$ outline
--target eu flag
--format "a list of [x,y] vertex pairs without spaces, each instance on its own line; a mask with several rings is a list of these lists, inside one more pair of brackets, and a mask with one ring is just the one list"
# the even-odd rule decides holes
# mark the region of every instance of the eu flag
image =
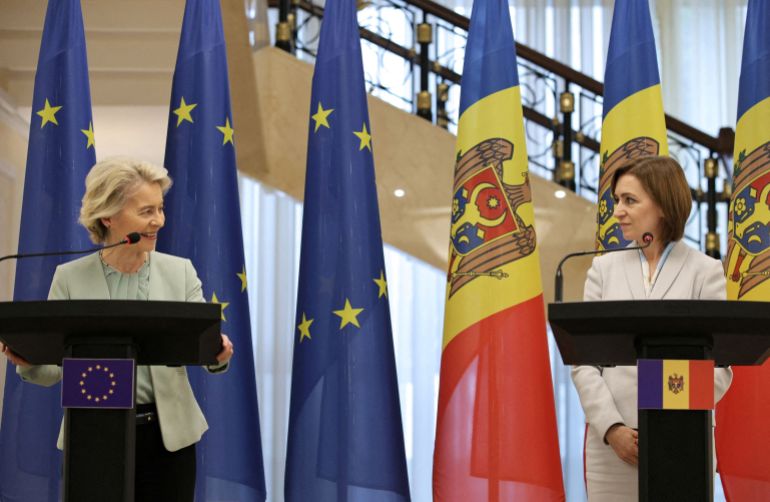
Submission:
[[202,281],[206,300],[222,305],[222,329],[232,340],[238,354],[231,362],[228,371],[219,375],[209,375],[202,369],[190,372],[191,383],[210,427],[197,448],[198,469],[196,495],[197,501],[216,500],[262,501],[266,496],[248,304],[247,287],[237,183],[234,126],[231,112],[226,51],[219,0],[187,0],[173,82],[166,148],[165,163],[174,184],[166,199],[166,228],[161,233],[159,250],[191,259]]
[[[94,140],[84,31],[79,0],[60,0],[48,2],[34,87],[18,253],[26,253],[38,251],[87,248],[90,244],[87,233],[77,222],[86,173],[95,162]],[[23,383],[15,374],[15,368],[9,365],[7,372],[0,437],[0,500],[20,500],[30,502],[58,500],[60,473],[60,456],[55,446],[61,418],[59,387],[46,388]],[[17,263],[14,296],[15,301],[41,300],[46,298],[56,266],[68,259],[60,257],[23,259]]]
[[286,501],[403,501],[410,500],[402,427],[372,154],[373,144],[367,106],[355,0],[327,0],[312,85],[307,165],[293,365],[285,487]]

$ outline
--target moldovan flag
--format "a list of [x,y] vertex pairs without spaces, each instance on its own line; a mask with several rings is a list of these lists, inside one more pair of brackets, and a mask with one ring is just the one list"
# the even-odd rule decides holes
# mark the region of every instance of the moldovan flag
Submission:
[[[770,4],[765,1],[749,0],[746,21],[742,65],[740,79],[734,159],[733,192],[728,218],[728,250],[725,262],[727,278],[727,296],[728,300],[770,301],[770,242],[767,235],[767,218],[762,217],[768,209],[768,191],[770,187]],[[770,362],[760,367],[733,367],[734,377],[730,389],[717,406],[716,421],[716,440],[718,467],[728,502],[770,501],[770,386]]]
[[535,231],[515,48],[507,0],[483,0],[474,2],[464,66],[452,212],[446,307],[434,464],[434,500],[439,501],[562,501],[564,497],[546,334],[540,270]]
[[605,73],[602,133],[601,138],[601,159],[597,223],[597,249],[612,249],[629,246],[629,242],[624,239],[618,221],[613,217],[614,201],[611,191],[611,179],[615,169],[630,159],[644,156],[668,154],[667,138],[655,44],[648,4],[648,0],[616,0],[614,9]]
[[712,410],[714,406],[714,360],[673,360],[639,359],[637,363],[638,369],[638,409],[691,410]]

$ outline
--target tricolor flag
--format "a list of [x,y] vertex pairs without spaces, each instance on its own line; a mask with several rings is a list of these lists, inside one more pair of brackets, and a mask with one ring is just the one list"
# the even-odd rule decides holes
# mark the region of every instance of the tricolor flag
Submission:
[[[749,0],[746,19],[743,54],[740,79],[734,157],[733,188],[728,217],[728,248],[725,264],[727,279],[727,296],[729,300],[770,301],[770,239],[767,232],[767,218],[762,216],[770,209],[768,195],[770,191],[770,4],[764,0]],[[770,362],[760,367],[733,367],[734,376],[730,389],[717,406],[716,421],[716,440],[718,467],[727,499],[731,502],[770,501],[770,366]]]
[[355,0],[327,0],[312,84],[301,249],[292,374],[284,500],[288,502],[340,502],[351,501],[407,502],[410,498],[390,316],[373,159],[373,131],[369,120]]
[[638,409],[691,410],[710,410],[714,408],[714,360],[673,360],[639,359],[637,363],[638,369]]
[[463,74],[451,221],[450,250],[433,479],[434,501],[499,501],[503,500],[560,501],[564,498],[536,237],[515,49],[508,4],[506,0],[477,0],[473,6]]
[[[77,224],[86,173],[95,162],[94,136],[84,30],[79,0],[51,0],[48,4],[40,49],[33,96],[18,253],[87,248],[91,246],[86,230]],[[15,367],[9,364],[6,374],[0,442],[0,501],[58,502],[61,473],[60,454],[55,447],[62,416],[59,385],[47,388],[22,382],[15,373]],[[43,300],[47,297],[55,267],[71,258],[67,257],[48,257],[22,260],[17,262],[14,301]]]
[[266,496],[253,354],[235,156],[235,130],[231,111],[226,51],[219,0],[187,0],[173,81],[164,165],[175,183],[165,200],[167,221],[158,244],[160,251],[191,259],[202,282],[206,301],[222,304],[222,330],[233,342],[236,354],[225,373],[212,375],[200,368],[190,368],[190,380],[197,399],[209,424],[209,429],[197,447],[196,501],[236,500],[245,502],[264,501]]
[[668,154],[667,138],[655,44],[648,4],[648,0],[616,0],[614,10],[605,73],[603,115],[600,152],[601,158],[597,221],[597,249],[611,249],[628,246],[629,242],[625,240],[617,220],[613,215],[614,201],[611,191],[611,179],[615,169],[625,161],[642,156]]

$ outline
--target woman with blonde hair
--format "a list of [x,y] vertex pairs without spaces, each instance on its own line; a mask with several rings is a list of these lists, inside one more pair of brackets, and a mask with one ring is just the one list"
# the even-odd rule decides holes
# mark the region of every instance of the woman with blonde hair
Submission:
[[[61,265],[56,269],[49,293],[49,300],[94,299],[182,301],[203,302],[202,287],[192,263],[188,260],[154,251],[158,236],[165,223],[163,197],[172,185],[166,169],[149,163],[124,157],[116,157],[97,163],[88,173],[79,221],[88,231],[93,242],[107,246],[119,242],[131,233],[138,232],[142,237],[136,244],[113,247]],[[137,366],[136,399],[137,407],[135,500],[140,501],[193,501],[195,482],[195,445],[208,427],[191,389],[185,368],[158,366]],[[45,386],[52,386],[61,379],[61,368],[57,366],[33,366],[4,346],[3,351],[25,381]],[[233,352],[232,344],[226,335],[222,335],[222,351],[216,356],[219,364],[206,368],[213,373],[225,371]],[[62,449],[63,439],[60,431],[58,447]]]

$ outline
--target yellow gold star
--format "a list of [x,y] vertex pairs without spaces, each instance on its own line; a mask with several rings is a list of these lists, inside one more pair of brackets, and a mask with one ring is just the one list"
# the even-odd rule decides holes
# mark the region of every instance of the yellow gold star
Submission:
[[353,134],[357,136],[360,140],[359,151],[360,151],[367,147],[371,153],[371,135],[368,133],[366,124],[364,122],[363,126],[362,131],[354,131]]
[[224,126],[217,126],[218,130],[223,133],[223,145],[229,142],[229,143],[233,144],[234,129],[232,129],[229,122],[229,118],[226,117],[226,122]]
[[238,276],[241,281],[241,292],[245,291],[247,287],[247,278],[245,268],[245,264],[243,267],[243,271],[240,273],[235,274]]
[[224,313],[225,309],[229,306],[229,302],[223,302],[218,299],[215,292],[212,295],[211,303],[218,304],[222,305],[221,306],[221,320],[226,322],[226,318]]
[[46,98],[44,108],[36,112],[42,119],[41,128],[43,128],[48,122],[52,122],[54,124],[58,126],[58,122],[55,115],[63,106],[56,106],[52,107]]
[[320,127],[323,126],[327,128],[331,128],[328,122],[328,116],[335,110],[331,109],[324,110],[320,101],[319,101],[317,110],[316,114],[315,114],[310,117],[315,121],[315,125],[314,132],[317,132]]
[[184,121],[189,121],[190,123],[194,123],[190,112],[198,105],[196,104],[187,104],[183,96],[179,107],[172,112],[178,116],[177,124],[177,128]]
[[86,130],[81,130],[81,131],[87,138],[87,144],[86,149],[90,148],[95,146],[94,132],[93,129],[92,122],[89,122],[89,128]]
[[373,280],[379,288],[378,294],[378,298],[385,296],[387,299],[387,283],[384,276],[384,271],[381,270],[380,277]]
[[311,325],[314,321],[314,319],[307,319],[305,314],[303,311],[302,317],[302,321],[297,327],[300,332],[300,343],[306,338],[311,339],[310,331],[309,329]]
[[340,329],[342,329],[348,324],[352,324],[359,328],[361,327],[357,319],[357,315],[358,315],[365,309],[361,308],[353,308],[350,303],[346,297],[345,305],[343,309],[333,311],[334,314],[338,315],[341,319],[340,325]]

